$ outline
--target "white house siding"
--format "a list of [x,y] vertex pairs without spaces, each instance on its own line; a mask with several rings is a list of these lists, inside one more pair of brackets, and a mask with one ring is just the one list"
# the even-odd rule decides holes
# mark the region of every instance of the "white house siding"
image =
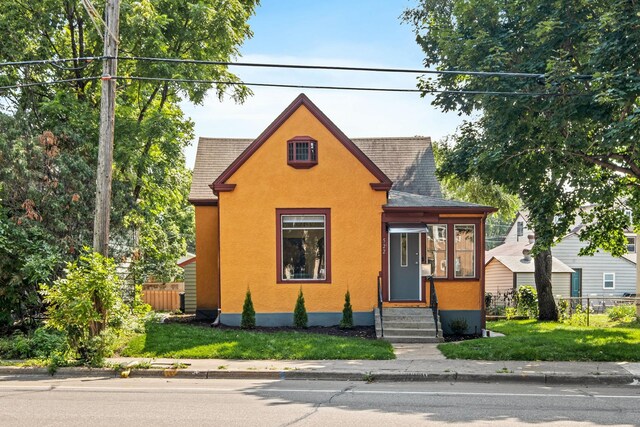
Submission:
[[[553,256],[559,259],[573,269],[582,269],[582,296],[589,296],[594,294],[600,296],[608,296],[611,294],[615,296],[620,296],[626,292],[631,292],[635,293],[636,286],[635,282],[636,274],[636,265],[625,259],[611,256],[608,252],[601,251],[592,256],[578,256],[579,250],[587,244],[580,241],[577,235],[573,234],[563,239],[562,241],[552,248]],[[603,273],[615,273],[615,289],[603,289]]]
[[513,288],[513,273],[505,266],[500,262],[494,259],[493,259],[485,266],[485,291],[494,294],[505,292]]
[[[527,235],[533,234],[533,230],[529,229],[528,223],[520,213],[518,215],[515,221],[505,237],[504,243],[514,243],[524,241],[528,241]],[[523,222],[523,236],[517,236],[517,222]]]
[[195,313],[196,309],[196,262],[192,262],[184,267],[185,301],[185,313]]
[[[555,296],[570,297],[570,281],[571,273],[552,273],[552,287],[553,295]],[[517,273],[517,286],[529,285],[535,287],[535,280],[534,273]]]

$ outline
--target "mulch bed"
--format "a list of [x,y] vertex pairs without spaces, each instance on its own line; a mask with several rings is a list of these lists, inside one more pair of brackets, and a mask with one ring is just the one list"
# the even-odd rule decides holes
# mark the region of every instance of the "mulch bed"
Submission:
[[444,341],[447,342],[457,342],[475,339],[480,338],[478,335],[471,334],[469,335],[445,335],[444,337]]
[[[348,329],[342,329],[337,326],[324,327],[318,326],[314,326],[306,328],[284,327],[260,327],[258,326],[250,331],[269,333],[280,332],[301,332],[336,336],[349,337],[356,337],[370,339],[376,339],[374,326],[358,326]],[[165,318],[164,323],[182,323],[202,327],[211,327],[211,321],[196,320],[195,315],[173,315]],[[242,330],[238,327],[220,325],[215,328],[222,330]]]

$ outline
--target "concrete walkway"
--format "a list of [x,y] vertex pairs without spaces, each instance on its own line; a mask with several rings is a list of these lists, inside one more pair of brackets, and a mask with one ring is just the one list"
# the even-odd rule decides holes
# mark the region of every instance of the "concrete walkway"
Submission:
[[[62,376],[109,376],[203,378],[232,378],[334,380],[396,381],[427,381],[512,382],[524,382],[558,384],[601,384],[640,385],[640,363],[612,362],[538,362],[516,361],[483,361],[446,359],[439,351],[436,344],[394,344],[397,360],[323,360],[307,361],[283,360],[174,359],[112,358],[107,361],[114,369],[61,368],[55,374]],[[30,374],[48,374],[45,368],[0,367],[0,376],[12,376]],[[137,369],[136,365],[143,365],[144,369]]]

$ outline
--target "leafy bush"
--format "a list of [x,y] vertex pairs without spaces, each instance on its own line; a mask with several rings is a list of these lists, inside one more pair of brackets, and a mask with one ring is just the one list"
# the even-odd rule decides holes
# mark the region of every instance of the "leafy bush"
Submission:
[[345,301],[342,313],[342,318],[340,322],[340,328],[346,329],[353,328],[353,311],[352,306],[350,300],[350,293],[348,290],[345,295]]
[[569,315],[569,301],[568,301],[564,299],[560,298],[557,303],[559,320],[562,321],[568,319]]
[[589,307],[583,308],[582,305],[577,305],[572,314],[564,322],[570,325],[575,326],[587,326],[587,315],[590,309]]
[[607,310],[607,315],[610,320],[615,321],[619,321],[625,319],[633,320],[636,316],[636,309],[634,305],[621,305],[612,307]]
[[517,315],[517,309],[513,307],[506,307],[505,310],[505,316],[507,320],[511,320],[515,318]]
[[485,308],[487,308],[491,307],[493,300],[493,294],[489,292],[486,292],[485,295]]
[[462,318],[456,318],[458,319],[454,319],[449,322],[449,327],[453,334],[456,335],[463,335],[466,331],[468,328],[468,323],[466,319]]
[[66,277],[59,278],[51,286],[43,284],[40,291],[47,306],[47,326],[65,333],[69,348],[76,353],[80,360],[89,365],[100,365],[105,357],[110,353],[112,345],[120,334],[131,326],[131,317],[128,308],[124,303],[121,296],[122,283],[116,273],[114,261],[97,253],[93,253],[85,251],[77,261],[66,265]]
[[6,338],[0,339],[0,358],[11,359],[23,359],[36,358],[43,359],[48,358],[55,354],[63,354],[68,350],[65,334],[48,328],[41,327],[36,330],[30,335],[26,335],[20,332],[16,332],[11,336]]
[[294,310],[294,316],[293,323],[295,327],[302,328],[307,328],[308,324],[308,317],[306,309],[305,304],[303,293],[301,288],[300,288]]
[[249,289],[247,289],[241,318],[241,328],[246,329],[250,329],[254,328],[256,324],[255,313],[254,307],[252,302],[251,293]]
[[515,295],[516,307],[518,314],[523,316],[527,316],[531,318],[536,318],[538,314],[538,303],[537,292],[534,287],[529,285],[519,287]]

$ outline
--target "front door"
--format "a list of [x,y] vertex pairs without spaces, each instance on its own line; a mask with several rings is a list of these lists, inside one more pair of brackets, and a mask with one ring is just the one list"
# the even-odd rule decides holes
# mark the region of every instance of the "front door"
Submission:
[[571,273],[571,297],[581,297],[581,270],[583,269],[573,269],[576,271],[573,273]]
[[395,301],[419,301],[421,296],[420,291],[420,256],[419,233],[391,233],[389,238],[390,242],[390,257],[389,261],[390,269],[390,300]]

